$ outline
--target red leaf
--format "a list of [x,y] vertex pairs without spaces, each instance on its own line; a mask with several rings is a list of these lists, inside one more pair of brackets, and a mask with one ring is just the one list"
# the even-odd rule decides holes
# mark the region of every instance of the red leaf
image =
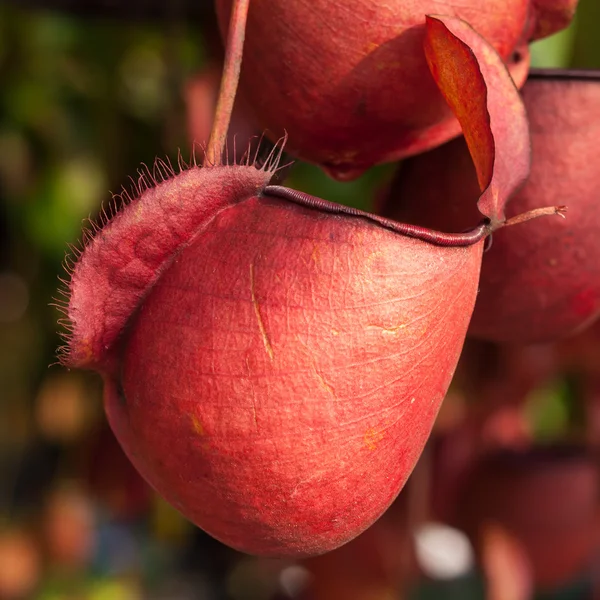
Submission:
[[478,209],[496,225],[504,222],[504,207],[511,194],[522,184],[529,174],[530,164],[530,142],[525,110],[513,81],[502,60],[492,47],[474,30],[465,22],[457,18],[440,16],[426,18],[425,54],[431,71],[441,91],[460,122],[475,165],[482,194],[478,202]]

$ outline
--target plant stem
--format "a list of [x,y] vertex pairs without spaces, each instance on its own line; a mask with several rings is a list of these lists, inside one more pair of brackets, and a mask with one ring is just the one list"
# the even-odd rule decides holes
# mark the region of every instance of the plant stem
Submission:
[[519,224],[542,216],[553,215],[557,215],[565,219],[565,214],[567,210],[567,206],[551,206],[531,210],[511,218],[500,225],[500,228]]
[[248,10],[250,0],[233,0],[232,8],[229,25],[227,43],[223,70],[213,125],[209,141],[205,152],[204,165],[213,165],[219,162],[224,148],[239,80],[243,51]]

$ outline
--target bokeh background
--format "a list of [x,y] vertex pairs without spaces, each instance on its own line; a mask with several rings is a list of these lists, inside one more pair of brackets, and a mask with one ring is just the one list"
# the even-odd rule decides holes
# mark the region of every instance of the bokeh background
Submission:
[[[112,191],[118,193],[143,162],[151,166],[156,156],[190,155],[192,139],[208,129],[222,51],[209,2],[91,2],[0,1],[0,599],[79,600],[271,600],[293,598],[324,600],[384,600],[411,598],[525,600],[535,594],[541,598],[600,598],[596,445],[600,439],[600,330],[596,329],[563,344],[523,349],[469,343],[430,444],[408,487],[389,513],[370,531],[338,553],[303,564],[250,558],[228,549],[190,525],[146,486],[124,457],[104,420],[99,379],[55,366],[58,314],[53,305],[67,242],[78,242],[83,220],[95,216]],[[532,47],[534,66],[600,68],[600,2],[581,0],[577,19],[569,29]],[[367,208],[391,175],[391,167],[376,169],[351,184],[335,183],[311,166],[298,164],[292,168],[290,184],[329,199]],[[497,518],[485,531],[481,549],[464,535],[479,526],[477,506],[490,506]],[[478,463],[466,484],[464,464]]]

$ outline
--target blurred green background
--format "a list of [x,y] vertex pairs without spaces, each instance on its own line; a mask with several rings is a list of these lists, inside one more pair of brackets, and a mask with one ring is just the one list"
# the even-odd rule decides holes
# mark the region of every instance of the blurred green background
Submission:
[[[292,597],[281,583],[282,563],[253,561],[225,548],[193,528],[150,492],[129,466],[106,427],[102,411],[100,383],[94,377],[54,367],[58,312],[52,307],[67,243],[77,243],[83,220],[98,213],[99,207],[124,185],[142,162],[151,165],[157,155],[176,159],[178,147],[187,156],[190,146],[183,92],[187,81],[205,66],[214,49],[214,25],[208,18],[180,19],[176,9],[154,20],[124,18],[118,14],[78,15],[0,3],[0,598],[74,599],[260,599]],[[569,66],[600,68],[600,1],[582,0],[576,21],[568,31],[533,45],[533,66]],[[333,200],[365,207],[389,168],[376,170],[351,184],[337,184],[309,165],[296,165],[291,184]]]

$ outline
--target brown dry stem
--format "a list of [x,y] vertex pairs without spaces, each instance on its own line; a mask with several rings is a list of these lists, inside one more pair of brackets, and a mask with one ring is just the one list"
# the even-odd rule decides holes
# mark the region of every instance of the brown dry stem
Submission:
[[534,209],[518,215],[509,219],[502,223],[501,227],[505,227],[519,224],[544,216],[556,215],[566,219],[565,214],[567,210],[567,206],[562,205],[560,206],[553,206]]

